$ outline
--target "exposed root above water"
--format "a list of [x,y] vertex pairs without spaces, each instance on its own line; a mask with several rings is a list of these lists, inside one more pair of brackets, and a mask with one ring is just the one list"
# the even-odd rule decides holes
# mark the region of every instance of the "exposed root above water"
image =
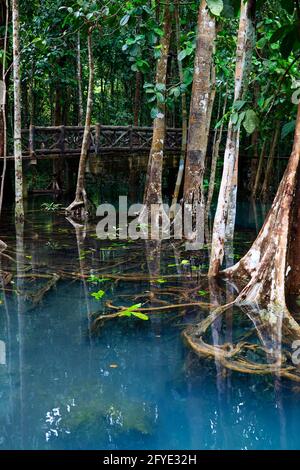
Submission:
[[[256,305],[238,305],[237,300],[216,309],[206,318],[196,326],[190,327],[183,333],[184,338],[189,346],[201,357],[212,358],[222,366],[227,369],[242,373],[262,375],[273,374],[300,382],[300,369],[291,362],[291,353],[289,349],[293,341],[300,338],[300,330],[298,324],[293,320],[288,311],[278,306],[272,312],[271,308],[263,310]],[[208,339],[215,322],[234,306],[238,306],[253,323],[254,327],[249,336],[249,327],[244,331],[244,338],[240,338],[235,342],[225,342],[221,344],[212,344]],[[253,337],[250,342],[248,336]]]

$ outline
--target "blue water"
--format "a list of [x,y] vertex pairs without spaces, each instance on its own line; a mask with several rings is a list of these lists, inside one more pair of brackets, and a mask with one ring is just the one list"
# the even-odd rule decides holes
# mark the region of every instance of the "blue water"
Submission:
[[[15,279],[1,295],[0,316],[0,339],[2,346],[0,357],[0,449],[247,449],[300,449],[300,390],[295,383],[281,380],[273,376],[262,377],[223,371],[212,360],[199,358],[185,345],[181,334],[187,324],[194,321],[198,312],[193,309],[154,315],[147,322],[133,318],[108,320],[96,330],[92,328],[91,315],[94,311],[108,312],[107,300],[119,305],[128,305],[139,301],[138,296],[148,290],[158,293],[168,286],[155,286],[147,281],[107,281],[99,286],[72,279],[71,273],[93,268],[96,273],[148,273],[145,247],[141,244],[119,244],[96,241],[92,227],[80,247],[79,257],[74,228],[62,217],[32,211],[25,222],[24,253],[25,272],[29,275],[21,282]],[[47,279],[37,281],[33,273],[60,273],[61,279],[44,296],[40,304],[35,305],[27,294],[44,286]],[[172,271],[173,254],[169,247],[164,247],[160,269],[162,277]],[[197,287],[199,277],[187,269],[173,286]],[[7,217],[5,240],[10,243],[8,254],[15,257],[14,233]],[[90,295],[99,289],[105,290],[105,297],[98,302]],[[7,269],[11,262],[2,258],[2,269]],[[205,269],[206,253],[199,264]],[[69,278],[63,278],[61,271],[69,273]]]

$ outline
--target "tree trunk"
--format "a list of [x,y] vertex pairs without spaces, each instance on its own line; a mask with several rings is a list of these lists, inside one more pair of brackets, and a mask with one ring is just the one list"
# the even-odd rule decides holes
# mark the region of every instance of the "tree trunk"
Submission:
[[18,0],[12,0],[13,31],[13,55],[14,89],[14,147],[15,169],[15,217],[17,221],[24,221],[23,189],[23,180],[22,157],[21,123],[21,93],[20,60],[20,32],[19,9],[19,4]]
[[300,287],[299,268],[298,262],[299,254],[300,221],[299,200],[300,170],[299,160],[300,156],[300,103],[299,105],[293,150],[286,170],[279,187],[270,211],[256,240],[246,255],[234,266],[224,271],[225,275],[246,283],[236,301],[237,304],[251,304],[266,308],[271,321],[274,316],[283,315],[283,320],[287,322],[288,326],[295,331],[299,331],[299,327],[288,312],[286,305],[286,292],[298,292]]
[[[257,238],[248,252],[236,265],[225,270],[223,274],[234,281],[232,285],[236,288],[241,284],[244,286],[235,300],[221,307],[217,308],[195,328],[185,332],[185,337],[192,348],[200,355],[213,356],[221,361],[222,365],[233,370],[254,374],[275,374],[299,381],[300,377],[296,367],[290,363],[290,350],[283,354],[282,345],[287,341],[290,347],[294,338],[300,338],[300,327],[288,310],[287,305],[286,294],[298,294],[300,286],[299,254],[300,232],[300,212],[298,203],[300,195],[300,107],[299,103],[293,150],[286,170],[279,187],[271,209]],[[207,343],[208,330],[222,314],[236,304],[248,317],[253,323],[261,345],[246,341],[240,335],[237,344],[225,344],[215,347]],[[248,351],[257,349],[260,358],[265,356],[267,363],[260,363],[260,359],[254,361]]]
[[88,204],[85,187],[85,172],[90,142],[90,136],[91,122],[93,103],[94,70],[92,43],[92,29],[89,29],[88,36],[88,45],[89,67],[89,78],[88,93],[86,113],[85,125],[78,172],[75,200],[66,209],[67,213],[77,212],[78,208],[80,210],[82,219],[86,217],[88,212]]
[[6,110],[6,75],[5,77],[6,67],[5,63],[6,59],[7,39],[7,24],[9,12],[7,0],[1,0],[0,5],[0,25],[1,29],[6,30],[5,35],[0,38],[0,48],[4,51],[4,55],[2,56],[0,61],[2,70],[2,74],[1,79],[2,80],[0,94],[1,92],[0,101],[0,157],[3,157],[5,152],[4,151],[6,135],[6,126],[5,124],[6,118],[5,114]]
[[[206,206],[206,218],[207,220],[209,215],[215,187],[215,182],[217,163],[219,156],[219,151],[222,138],[224,125],[222,121],[220,128],[215,130],[215,134],[214,138],[212,154],[211,168],[209,186],[207,199]],[[226,92],[224,102],[222,113],[222,116],[224,116],[226,112],[228,93],[226,87]]]
[[212,85],[212,64],[215,38],[216,34],[215,19],[210,13],[205,0],[202,0],[199,7],[198,24],[197,40],[193,84],[190,110],[189,129],[184,187],[184,203],[192,206],[194,211],[199,203],[204,207],[203,181],[210,123],[210,105],[209,107]]
[[254,184],[252,192],[252,197],[256,198],[258,191],[258,189],[261,177],[263,166],[263,164],[265,153],[267,141],[266,138],[263,142],[262,148],[259,156],[259,160],[257,170]]
[[80,36],[80,32],[78,32],[77,43],[77,73],[78,93],[78,126],[82,126],[83,124],[83,102],[82,83],[82,76],[81,55],[81,49]]
[[[233,240],[236,211],[237,182],[238,172],[238,163],[240,136],[240,128],[236,129],[231,117],[229,123],[222,178],[216,213],[214,222],[212,244],[212,250],[210,263],[209,276],[217,275],[224,258],[224,248],[225,240]],[[234,102],[242,100],[247,90],[250,71],[252,53],[254,44],[255,32],[254,21],[255,23],[255,8],[256,4],[255,0],[249,0],[245,2],[242,0],[237,46],[235,78],[235,85]]]
[[[177,203],[180,189],[181,187],[184,171],[186,155],[187,146],[188,124],[187,101],[186,91],[182,91],[181,97],[182,115],[182,138],[181,153],[177,178],[173,195],[172,200],[172,207]],[[180,44],[180,19],[179,0],[176,0],[175,5],[176,36],[177,54],[179,54],[181,49]],[[180,84],[183,84],[184,80],[183,66],[181,60],[178,60],[178,67]]]
[[5,180],[7,165],[7,130],[6,107],[7,92],[6,75],[6,66],[7,50],[9,18],[9,9],[8,0],[1,1],[1,26],[5,29],[4,39],[1,39],[1,49],[3,50],[2,63],[2,90],[0,90],[0,155],[3,159],[2,173],[1,176],[0,199],[0,215],[1,215],[3,203],[4,194]]
[[261,195],[264,202],[265,202],[269,199],[270,195],[270,181],[272,173],[274,161],[274,158],[280,134],[280,122],[277,122],[272,141],[270,152],[268,159],[266,171],[264,180],[261,191]]
[[62,125],[62,89],[61,84],[59,84],[56,86],[55,93],[55,102],[54,121],[54,126],[58,126]]
[[[253,133],[251,139],[251,146],[253,150],[253,157],[251,160],[250,174],[249,183],[249,187],[250,191],[251,191],[254,185],[256,177],[258,165],[259,165],[259,138],[260,134],[258,129],[256,129]],[[258,102],[260,91],[260,87],[258,82],[256,81],[254,84],[254,94],[253,105],[255,110],[257,110],[258,106]]]
[[[158,100],[157,104],[158,112],[153,124],[153,136],[148,165],[144,198],[144,204],[149,207],[153,204],[162,204],[162,174],[165,134],[165,119],[166,107],[164,101],[163,103]],[[156,85],[160,86],[163,94],[165,93],[167,78],[167,70],[171,33],[171,25],[170,4],[169,0],[166,0],[164,15],[164,34],[161,39],[161,55],[157,62]],[[142,212],[140,216],[141,220],[144,220],[145,216]]]
[[142,75],[140,71],[137,71],[136,74],[135,88],[134,105],[134,126],[139,126],[139,122],[141,103],[141,91],[142,79]]

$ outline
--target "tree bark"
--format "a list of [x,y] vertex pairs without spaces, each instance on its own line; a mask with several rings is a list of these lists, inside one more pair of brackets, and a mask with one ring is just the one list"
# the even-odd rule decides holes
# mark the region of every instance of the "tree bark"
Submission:
[[140,71],[137,71],[136,74],[135,87],[134,106],[134,126],[139,126],[139,121],[141,105],[141,91],[142,79],[142,75]]
[[[165,134],[166,107],[164,102],[162,103],[158,100],[157,104],[158,112],[157,116],[154,120],[153,127],[153,133],[152,144],[149,158],[144,196],[144,204],[149,207],[153,204],[162,204],[162,174]],[[170,0],[167,0],[165,4],[164,19],[164,34],[161,39],[161,55],[157,62],[156,81],[156,85],[161,85],[165,90],[167,81],[167,70],[169,49],[170,45],[171,29]],[[141,220],[144,219],[144,214],[140,215]]]
[[19,8],[19,4],[18,0],[12,0],[13,33],[13,55],[14,89],[14,148],[15,170],[15,217],[17,221],[24,221],[23,189],[23,179],[22,156],[21,124],[21,83],[20,60],[20,31]]
[[[180,189],[181,187],[184,171],[186,155],[187,147],[188,123],[187,103],[187,99],[186,92],[182,90],[181,96],[182,118],[182,138],[181,153],[178,172],[174,191],[172,199],[172,207],[177,203]],[[181,49],[180,42],[180,19],[179,0],[176,0],[175,5],[175,11],[176,33],[177,54],[179,54]],[[178,59],[178,67],[180,84],[183,84],[184,80],[184,75],[182,61]]]
[[210,123],[210,95],[212,87],[212,64],[214,47],[214,43],[216,35],[215,18],[211,15],[205,0],[202,0],[199,8],[197,40],[193,82],[190,111],[188,140],[184,187],[184,203],[191,205],[194,209],[200,203],[204,208],[203,181]]
[[78,126],[82,126],[83,124],[83,102],[82,83],[82,75],[81,54],[81,47],[80,36],[80,32],[78,32],[77,43],[77,73],[78,93]]
[[261,195],[264,202],[265,202],[269,199],[270,193],[270,181],[273,167],[274,159],[275,154],[279,139],[280,133],[280,122],[277,122],[276,125],[272,141],[266,169],[265,176],[261,191]]
[[[222,121],[220,128],[215,130],[215,134],[214,138],[212,154],[211,169],[210,176],[208,193],[206,205],[206,218],[207,220],[209,215],[215,187],[215,183],[217,164],[219,156],[219,151],[222,138],[224,125]],[[228,96],[227,87],[226,91],[222,113],[222,116],[224,116],[226,112],[227,102]]]
[[6,31],[4,36],[0,40],[0,48],[4,51],[4,55],[1,59],[2,73],[1,77],[2,83],[1,95],[0,108],[0,157],[4,157],[4,151],[6,135],[6,126],[5,124],[6,118],[5,114],[6,110],[6,79],[5,75],[6,69],[5,63],[6,59],[7,39],[7,21],[9,13],[9,9],[7,4],[7,0],[1,0],[0,5],[0,25],[2,29]]
[[[240,128],[236,129],[231,116],[228,128],[228,132],[224,160],[223,172],[213,230],[212,247],[209,274],[211,276],[217,275],[224,258],[224,247],[225,241],[233,239],[236,211],[237,184],[238,172],[238,163],[240,136]],[[237,44],[234,102],[242,100],[247,90],[251,64],[251,60],[254,43],[255,33],[255,12],[256,0],[251,0],[245,1],[241,0],[241,10]]]
[[259,156],[259,160],[253,188],[252,193],[252,197],[254,198],[257,196],[259,184],[261,179],[263,164],[265,153],[267,141],[266,138],[263,142],[262,148]]
[[88,46],[89,68],[89,78],[88,93],[86,113],[85,125],[80,159],[79,164],[75,200],[66,208],[67,213],[71,213],[80,208],[81,212],[81,217],[83,218],[87,216],[88,208],[88,204],[85,187],[85,173],[90,141],[90,136],[91,122],[93,103],[94,70],[94,68],[92,38],[92,29],[90,28],[88,32]]
[[4,37],[1,41],[1,47],[3,51],[2,62],[2,87],[0,99],[0,155],[3,159],[2,173],[1,176],[0,199],[0,215],[1,215],[3,203],[4,193],[5,181],[7,166],[7,130],[6,107],[7,94],[6,71],[7,45],[8,41],[9,12],[8,0],[1,1],[1,26],[4,26],[5,32]]
[[281,315],[284,322],[293,330],[299,332],[299,327],[290,315],[286,306],[286,292],[298,292],[300,284],[298,258],[299,254],[300,219],[300,214],[298,201],[300,180],[300,105],[299,103],[293,150],[285,173],[280,184],[271,209],[257,238],[248,252],[235,266],[224,271],[225,275],[245,284],[235,303],[242,305],[255,305],[265,308],[269,321]]
[[[250,174],[249,183],[249,187],[250,191],[251,191],[254,185],[256,177],[258,165],[259,165],[259,131],[257,128],[253,133],[251,139],[251,146],[253,151],[252,156],[253,154],[253,158],[251,160]],[[260,87],[258,82],[256,81],[254,84],[253,90],[254,92],[254,96],[253,101],[254,109],[257,110],[258,106],[258,102],[260,91]]]

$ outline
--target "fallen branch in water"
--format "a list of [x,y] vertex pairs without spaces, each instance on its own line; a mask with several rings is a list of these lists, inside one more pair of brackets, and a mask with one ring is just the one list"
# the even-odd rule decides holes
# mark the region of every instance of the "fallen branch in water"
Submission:
[[[172,310],[177,310],[182,308],[193,307],[195,306],[207,309],[211,308],[210,304],[203,302],[191,302],[193,303],[172,304],[155,307],[138,308],[138,311],[142,313],[146,313],[149,315],[154,314],[158,314]],[[115,313],[101,315],[94,319],[94,327],[100,322],[107,320],[123,317],[122,313],[126,311],[129,307],[121,306],[114,306],[111,302],[107,302],[106,305],[108,308],[119,311]],[[97,315],[97,312],[91,315],[93,318]]]
[[11,281],[13,277],[12,273],[1,271],[0,274],[0,276],[2,280],[2,286],[3,288],[7,286]]
[[32,305],[36,305],[41,302],[46,293],[50,290],[56,285],[60,278],[57,274],[54,274],[48,282],[36,292],[34,293],[26,294],[26,297],[34,304]]

